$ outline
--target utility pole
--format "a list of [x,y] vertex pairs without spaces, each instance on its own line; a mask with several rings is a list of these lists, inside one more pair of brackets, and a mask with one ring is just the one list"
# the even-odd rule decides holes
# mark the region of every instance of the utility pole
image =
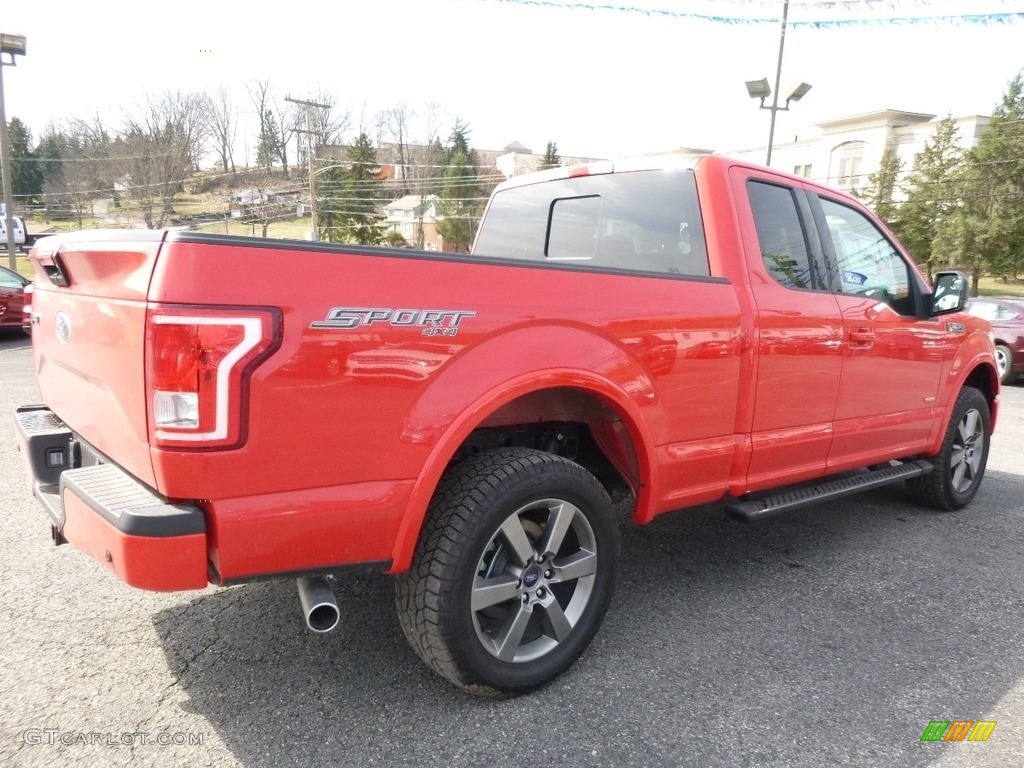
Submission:
[[294,99],[286,95],[285,101],[303,106],[305,110],[307,143],[307,159],[309,179],[310,200],[312,231],[312,239],[315,241],[319,239],[318,232],[317,202],[315,185],[314,160],[314,134],[312,128],[312,120],[311,111],[313,107],[329,110],[331,105],[322,104],[306,100]]

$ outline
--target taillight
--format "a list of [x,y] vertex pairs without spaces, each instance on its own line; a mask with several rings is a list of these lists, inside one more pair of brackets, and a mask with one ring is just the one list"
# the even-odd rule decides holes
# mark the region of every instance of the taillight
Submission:
[[34,285],[30,283],[24,287],[22,317],[22,326],[26,333],[31,333],[31,329],[32,311],[31,306],[34,289]]
[[244,442],[246,434],[246,405],[250,375],[253,370],[276,349],[280,342],[280,315],[277,310],[257,308],[155,307],[147,310],[147,382],[150,440],[154,446],[184,448],[237,447]]

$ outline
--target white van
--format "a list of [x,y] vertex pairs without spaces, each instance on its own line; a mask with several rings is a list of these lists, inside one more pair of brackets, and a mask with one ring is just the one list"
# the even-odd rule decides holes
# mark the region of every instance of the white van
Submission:
[[[12,217],[14,228],[14,238],[16,246],[23,249],[25,244],[26,232],[24,221],[19,217]],[[0,216],[0,251],[5,251],[7,247],[7,242],[6,220],[4,216]]]

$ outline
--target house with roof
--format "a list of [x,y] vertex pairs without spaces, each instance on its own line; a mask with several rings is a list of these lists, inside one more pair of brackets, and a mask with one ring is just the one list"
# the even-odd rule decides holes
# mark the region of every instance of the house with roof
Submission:
[[385,232],[395,232],[402,236],[408,245],[430,251],[453,251],[454,247],[445,247],[443,239],[437,230],[437,222],[440,217],[438,210],[440,198],[433,194],[423,196],[416,194],[410,194],[384,205],[385,219]]

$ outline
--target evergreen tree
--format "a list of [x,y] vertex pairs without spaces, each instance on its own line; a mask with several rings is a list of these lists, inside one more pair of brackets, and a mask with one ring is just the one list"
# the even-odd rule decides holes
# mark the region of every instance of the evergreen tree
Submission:
[[930,277],[935,267],[940,267],[948,255],[936,253],[933,249],[938,225],[957,205],[958,171],[963,162],[963,151],[959,146],[957,126],[952,118],[947,116],[937,124],[935,132],[922,151],[915,156],[914,167],[904,186],[906,199],[899,209],[895,232],[917,263],[925,266]]
[[453,247],[456,252],[467,252],[472,242],[481,202],[478,198],[479,176],[477,172],[477,155],[469,146],[469,126],[457,118],[446,148],[447,162],[444,172],[440,194],[440,209],[443,216],[437,223],[437,229],[447,245]]
[[984,272],[1003,277],[1017,275],[1024,267],[1024,72],[1017,74],[1010,83],[1001,103],[995,108],[989,127],[969,153],[960,175],[958,188],[960,203],[939,225],[933,250],[949,263],[969,270],[972,277],[972,291],[976,296],[980,276]]
[[23,122],[14,116],[8,123],[8,142],[11,164],[11,189],[17,203],[25,204],[40,201],[43,191],[43,178],[42,171],[32,147],[31,134]]
[[456,153],[460,153],[473,162],[474,166],[476,163],[476,154],[470,147],[469,142],[470,126],[460,118],[456,118],[445,152],[445,165],[452,165]]
[[257,166],[266,169],[270,169],[276,159],[280,158],[279,141],[279,133],[277,121],[273,111],[268,109],[261,119],[261,129],[258,138],[256,160]]
[[886,142],[880,162],[879,170],[869,175],[867,188],[859,192],[858,196],[894,231],[898,228],[897,216],[898,208],[894,200],[894,194],[896,190],[899,176],[902,170],[902,162],[897,155],[894,142],[890,139]]
[[347,242],[345,224],[342,215],[346,212],[345,201],[345,168],[341,165],[325,169],[317,175],[316,189],[318,226],[316,236],[318,240],[328,242]]
[[94,198],[113,194],[116,204],[117,196],[113,189],[114,180],[124,173],[114,158],[127,154],[122,146],[115,152],[115,143],[98,118],[92,122],[72,119],[65,128],[58,128],[52,124],[47,127],[35,151],[43,178],[43,193],[48,210],[73,212],[77,217],[79,227],[83,227],[83,217],[91,210]]
[[375,174],[378,168],[375,150],[368,135],[363,131],[347,150],[348,167],[325,171],[321,176],[318,215],[319,239],[334,242],[344,242],[368,245],[380,245],[384,240],[383,218],[378,204],[381,196],[380,183]]
[[539,165],[540,170],[558,167],[560,164],[561,158],[558,152],[556,143],[553,141],[548,141],[545,153]]
[[43,178],[43,185],[44,191],[55,190],[60,186],[63,180],[64,168],[64,159],[68,150],[68,137],[60,132],[52,129],[41,138],[35,150]]

